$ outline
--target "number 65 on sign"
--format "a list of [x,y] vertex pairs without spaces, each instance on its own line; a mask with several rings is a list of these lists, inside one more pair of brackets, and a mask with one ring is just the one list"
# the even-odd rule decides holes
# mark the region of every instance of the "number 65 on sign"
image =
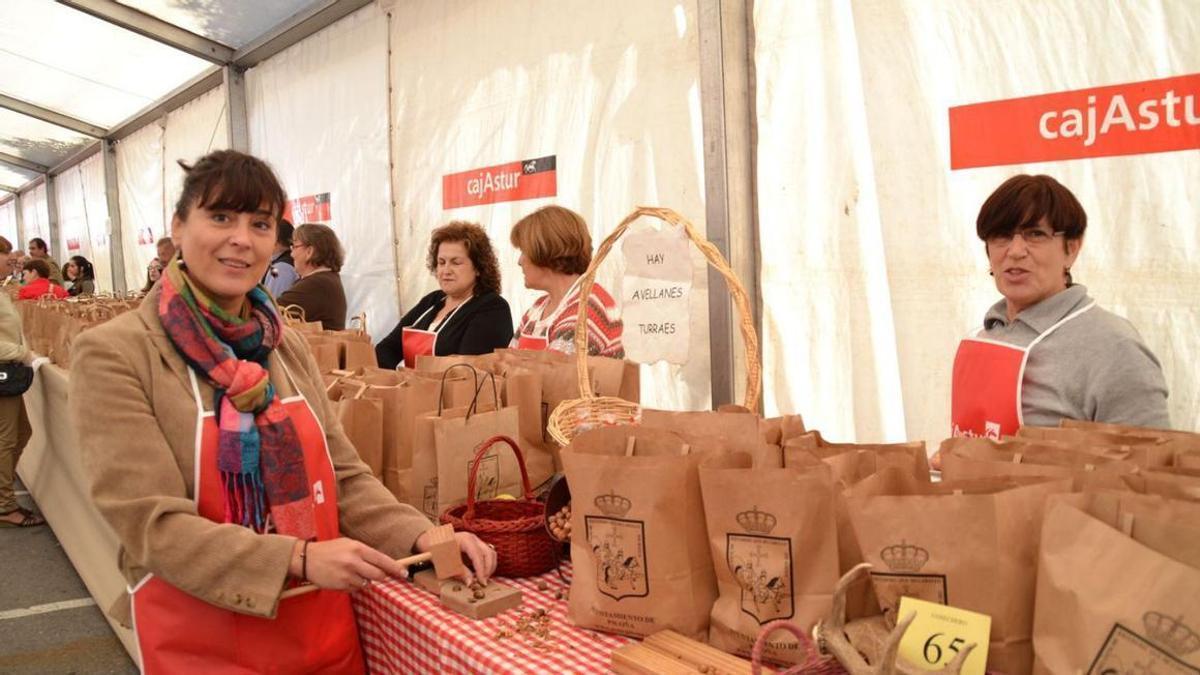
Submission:
[[989,616],[935,603],[903,596],[898,608],[897,617],[906,617],[914,611],[917,615],[901,640],[899,648],[900,656],[913,665],[932,671],[940,670],[969,645],[975,645],[963,664],[962,675],[985,675],[991,620]]

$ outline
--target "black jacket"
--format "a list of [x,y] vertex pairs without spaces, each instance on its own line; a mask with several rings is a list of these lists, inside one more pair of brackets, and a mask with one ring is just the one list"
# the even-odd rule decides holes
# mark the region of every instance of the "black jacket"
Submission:
[[[499,294],[490,292],[473,297],[458,309],[439,331],[434,350],[435,355],[473,355],[486,354],[509,345],[514,334],[511,311],[508,304]],[[444,307],[445,293],[438,290],[427,295],[403,317],[394,330],[375,347],[379,367],[393,369],[403,362],[403,328],[428,330],[438,312]]]

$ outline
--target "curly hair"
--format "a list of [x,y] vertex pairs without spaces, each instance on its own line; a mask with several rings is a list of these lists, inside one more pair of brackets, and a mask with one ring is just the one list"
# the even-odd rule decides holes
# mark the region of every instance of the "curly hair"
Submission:
[[436,273],[438,248],[442,243],[455,242],[463,244],[478,275],[475,285],[479,292],[487,292],[500,293],[501,275],[498,261],[490,240],[485,230],[479,224],[462,221],[453,221],[435,229],[432,234],[427,259],[427,267],[431,273]]

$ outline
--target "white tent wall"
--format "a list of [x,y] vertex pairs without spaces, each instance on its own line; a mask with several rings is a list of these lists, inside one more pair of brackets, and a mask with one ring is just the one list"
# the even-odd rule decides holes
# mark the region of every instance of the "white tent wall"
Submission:
[[44,182],[21,194],[21,206],[25,240],[14,244],[16,248],[27,251],[27,244],[30,239],[37,237],[47,241],[53,255],[58,255],[58,251],[53,249],[57,244],[51,241],[46,190]]
[[84,187],[80,167],[77,165],[54,177],[59,221],[59,240],[52,245],[59,265],[64,265],[70,256],[81,255],[91,260],[92,256],[84,196]]
[[104,158],[102,153],[96,153],[82,162],[78,167],[83,188],[83,199],[88,236],[89,255],[87,256],[94,268],[97,290],[112,291],[114,287],[112,271],[110,239],[111,234],[104,174]]
[[[431,230],[453,219],[479,222],[489,233],[502,266],[503,292],[517,320],[540,294],[526,289],[508,233],[515,220],[546,204],[556,203],[579,211],[590,224],[595,246],[638,204],[674,207],[704,232],[704,202],[697,29],[695,2],[589,2],[580,0],[546,3],[529,0],[501,3],[419,0],[394,4],[392,25],[395,209],[401,308],[408,309],[437,286],[424,264]],[[557,157],[557,197],[442,210],[442,176],[549,155]],[[662,363],[643,369],[642,402],[655,408],[706,409],[711,403],[706,280],[702,259],[697,254],[693,289],[690,361],[681,368]],[[606,261],[597,279],[616,296],[622,265],[619,246]]]
[[182,160],[191,165],[210,151],[229,148],[228,124],[225,113],[225,86],[221,85],[200,96],[168,114],[162,140],[163,159],[163,199],[162,220],[168,227],[182,188],[184,173],[177,160]]
[[17,230],[17,199],[11,199],[0,205],[0,235],[6,238],[12,245],[14,249],[22,247],[18,241]]
[[159,123],[152,123],[121,140],[116,146],[116,156],[121,224],[126,286],[131,291],[141,290],[147,280],[147,265],[156,254],[154,241],[166,234],[163,216],[164,193],[163,186],[163,126]]
[[[1085,244],[1072,274],[1102,306],[1130,319],[1162,362],[1168,382],[1173,427],[1200,429],[1200,385],[1191,374],[1200,326],[1200,275],[1193,264],[1198,252],[1200,154],[1192,151],[950,170],[948,107],[972,103],[1200,73],[1200,23],[1191,0],[1148,0],[1097,7],[1068,0],[1022,0],[1005,4],[914,0],[857,0],[852,3],[795,3],[773,0],[756,2],[760,207],[763,247],[763,292],[769,407],[793,408],[838,440],[908,437],[936,441],[949,435],[950,372],[958,339],[980,324],[985,310],[998,299],[974,225],[979,206],[1003,180],[1018,173],[1048,173],[1077,194],[1090,216]],[[888,324],[894,333],[895,361],[886,358]],[[893,395],[898,366],[902,395]]]
[[[346,263],[341,273],[350,315],[367,312],[369,330],[378,341],[399,321],[396,295],[388,148],[387,18],[373,3],[248,71],[245,78],[250,151],[270,163],[279,176],[290,199],[329,193],[332,219],[328,224],[336,231],[346,251]],[[297,227],[304,221],[295,215]]]

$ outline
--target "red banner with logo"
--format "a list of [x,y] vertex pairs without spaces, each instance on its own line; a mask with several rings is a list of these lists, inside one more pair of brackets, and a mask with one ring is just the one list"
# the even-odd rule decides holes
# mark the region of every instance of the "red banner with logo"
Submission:
[[330,192],[305,196],[290,200],[285,206],[283,217],[297,226],[306,223],[327,223],[332,221]]
[[506,164],[467,171],[443,176],[443,210],[487,204],[557,196],[556,169],[556,155],[512,162]]
[[1200,73],[1154,80],[959,106],[949,109],[951,169],[1200,149]]

